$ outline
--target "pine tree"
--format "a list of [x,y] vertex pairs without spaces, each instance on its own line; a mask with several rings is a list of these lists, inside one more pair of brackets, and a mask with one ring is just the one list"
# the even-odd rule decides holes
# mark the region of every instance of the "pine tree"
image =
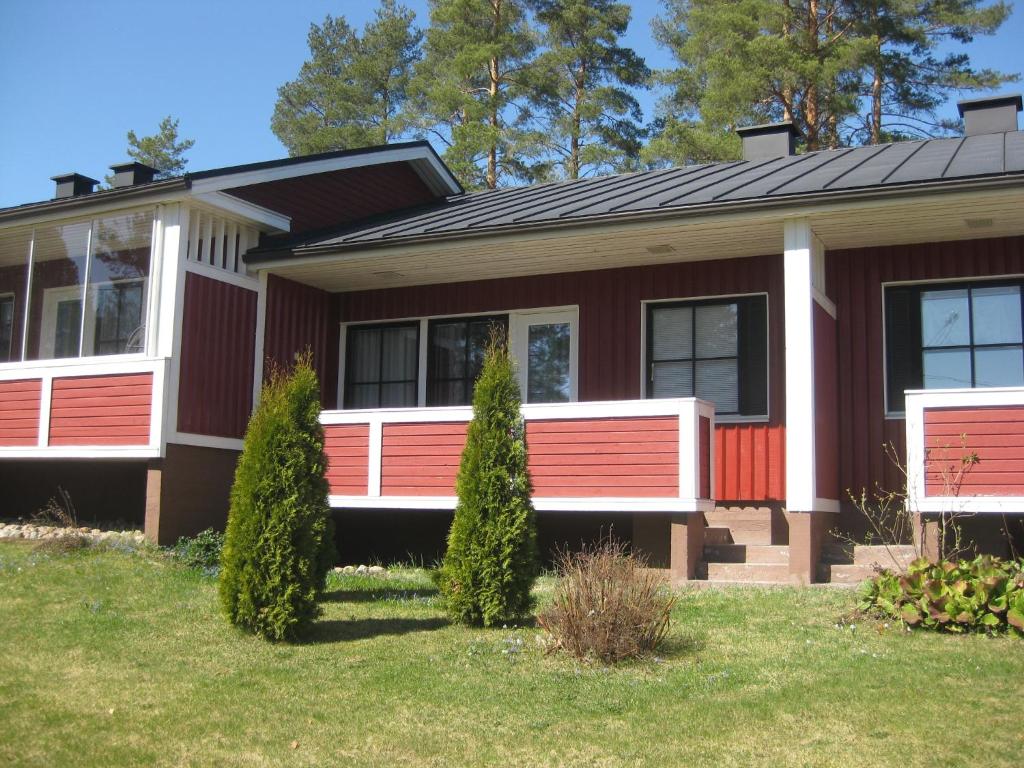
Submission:
[[535,136],[529,129],[530,116],[528,90],[537,38],[529,24],[523,0],[430,0],[430,21],[425,40],[425,57],[417,69],[414,88],[417,95],[410,106],[420,122],[421,132],[434,136],[446,145],[445,161],[469,189],[496,188],[499,184],[531,179],[530,164]]
[[[157,169],[156,179],[163,179],[183,174],[188,161],[184,154],[195,145],[194,139],[179,139],[178,128],[180,122],[169,115],[160,122],[158,132],[154,135],[139,137],[132,129],[127,132],[128,147],[126,152],[131,159]],[[108,187],[112,185],[112,177],[108,176],[105,180]]]
[[620,44],[631,18],[631,6],[611,0],[531,0],[546,48],[538,58],[533,99],[542,121],[543,145],[553,157],[551,162],[559,176],[573,179],[596,173],[636,168],[643,137],[642,112],[632,89],[646,87],[650,72],[642,59],[635,51]]
[[333,527],[327,502],[323,429],[319,423],[320,405],[318,381],[308,354],[300,357],[290,375],[275,371],[264,387],[260,402],[250,421],[235,476],[222,561],[219,589],[223,611],[231,623],[271,640],[295,640],[303,635],[319,612],[317,601],[334,558]]
[[421,58],[422,32],[414,27],[415,13],[391,0],[383,0],[374,20],[365,26],[361,37],[344,18],[327,16],[322,25],[311,24],[308,40],[310,59],[303,64],[296,79],[280,87],[270,127],[292,156],[383,144],[409,135],[408,114],[405,110],[409,83],[415,63]]
[[462,623],[489,626],[527,615],[532,606],[530,591],[539,570],[534,511],[530,497],[532,490],[527,464],[527,449],[524,424],[520,411],[521,399],[512,358],[503,337],[495,333],[488,348],[473,399],[473,417],[468,432],[457,481],[458,501],[448,541],[447,551],[436,579],[451,616]]

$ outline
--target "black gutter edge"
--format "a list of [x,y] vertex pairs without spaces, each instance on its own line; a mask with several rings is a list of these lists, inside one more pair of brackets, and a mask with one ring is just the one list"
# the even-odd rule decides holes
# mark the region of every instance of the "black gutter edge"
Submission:
[[773,199],[756,199],[723,203],[714,203],[656,211],[635,212],[579,218],[561,222],[545,222],[541,225],[519,224],[426,236],[404,238],[396,237],[388,240],[266,250],[258,248],[249,250],[242,258],[245,263],[253,266],[272,263],[277,266],[287,266],[290,259],[326,258],[346,252],[476,239],[499,234],[537,232],[576,228],[605,223],[636,223],[686,217],[690,215],[735,211],[783,209],[799,205],[834,201],[840,197],[858,201],[877,199],[882,200],[896,196],[915,197],[937,191],[941,193],[973,190],[1019,185],[1024,178],[1024,172],[988,178],[976,178],[965,183],[963,179],[934,181],[923,184],[911,182],[909,186],[893,185],[887,188],[874,187],[859,191],[835,190],[804,195],[780,195]]

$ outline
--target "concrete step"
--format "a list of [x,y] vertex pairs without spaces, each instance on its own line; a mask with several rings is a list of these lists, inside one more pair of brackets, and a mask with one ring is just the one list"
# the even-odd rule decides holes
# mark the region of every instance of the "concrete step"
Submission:
[[857,565],[877,566],[894,570],[905,570],[909,564],[918,556],[914,545],[874,546],[858,545],[854,548],[853,557],[853,563]]
[[772,528],[770,512],[763,510],[716,510],[705,515],[710,526],[728,528],[733,542],[739,544],[747,544],[768,545],[772,544]]
[[718,527],[714,526],[705,527],[705,545],[717,546],[718,545],[727,545],[733,543],[729,528],[724,526]]
[[704,548],[703,557],[706,562],[760,564],[789,564],[789,547],[785,545],[763,545],[741,544],[710,545],[706,543]]
[[818,569],[818,575],[819,581],[838,585],[858,585],[864,581],[873,577],[877,571],[871,566],[855,564],[835,564],[821,563]]
[[774,583],[790,583],[788,564],[717,563],[710,561],[707,565],[707,581],[757,582]]

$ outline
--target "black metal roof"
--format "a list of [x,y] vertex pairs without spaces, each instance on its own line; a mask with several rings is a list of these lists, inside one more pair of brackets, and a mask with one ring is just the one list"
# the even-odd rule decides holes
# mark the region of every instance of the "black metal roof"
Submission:
[[733,208],[752,203],[777,205],[822,197],[843,197],[863,193],[918,189],[931,186],[961,186],[970,180],[989,180],[1018,175],[1024,178],[1024,131],[821,151],[766,160],[726,162],[543,184],[456,196],[412,211],[367,221],[317,236],[269,238],[260,248],[250,252],[247,262],[269,261],[308,249],[326,252],[428,239],[462,237],[498,230],[527,229],[622,217],[678,213],[724,207]]

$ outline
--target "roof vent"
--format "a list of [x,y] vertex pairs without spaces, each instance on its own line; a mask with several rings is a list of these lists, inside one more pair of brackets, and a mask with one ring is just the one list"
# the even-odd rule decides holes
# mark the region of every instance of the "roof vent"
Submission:
[[89,177],[76,173],[69,173],[50,177],[56,184],[55,199],[64,199],[92,193],[98,181]]
[[790,121],[777,123],[738,128],[736,132],[742,138],[743,159],[747,161],[765,160],[791,156],[795,154],[795,139],[798,132]]
[[1005,95],[960,101],[957,106],[959,114],[964,120],[966,136],[1001,133],[1014,131],[1018,129],[1017,113],[1022,110],[1022,98],[1020,94]]
[[150,166],[137,162],[132,161],[119,164],[111,165],[110,168],[114,173],[112,186],[116,189],[151,183],[159,170]]

